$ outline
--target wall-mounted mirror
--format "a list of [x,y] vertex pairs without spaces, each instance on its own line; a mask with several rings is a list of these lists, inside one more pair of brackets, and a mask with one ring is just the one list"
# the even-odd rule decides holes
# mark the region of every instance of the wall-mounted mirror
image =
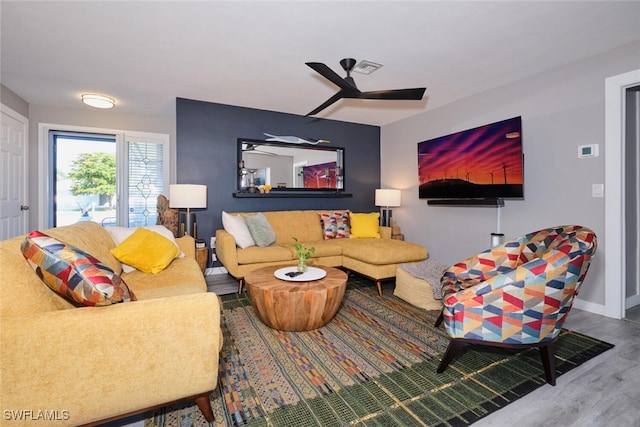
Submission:
[[238,139],[238,191],[251,193],[258,192],[261,185],[269,184],[273,192],[284,191],[325,191],[340,192],[344,190],[344,149],[323,143],[317,145],[303,144],[296,144],[247,139]]

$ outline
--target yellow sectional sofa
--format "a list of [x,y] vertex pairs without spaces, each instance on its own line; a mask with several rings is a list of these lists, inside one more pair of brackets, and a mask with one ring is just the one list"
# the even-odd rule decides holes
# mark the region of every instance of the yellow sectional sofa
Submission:
[[[238,247],[233,236],[223,229],[216,230],[216,254],[228,272],[238,280],[238,293],[242,290],[244,276],[249,272],[262,267],[274,265],[297,265],[297,258],[294,246],[296,238],[307,247],[315,247],[315,252],[308,265],[321,265],[333,267],[341,267],[372,279],[376,282],[379,294],[382,295],[381,281],[395,277],[397,266],[402,263],[422,261],[428,257],[427,248],[417,244],[391,239],[391,227],[379,227],[380,238],[352,238],[324,240],[322,226],[319,215],[326,211],[300,210],[298,211],[280,211],[262,212],[275,232],[276,240],[274,244],[266,247],[251,246],[243,249]],[[257,214],[253,213],[234,213],[245,217]]]
[[0,391],[3,426],[31,425],[34,420],[43,420],[46,426],[81,425],[124,416],[183,399],[194,399],[207,418],[213,418],[208,395],[217,386],[218,356],[222,343],[219,300],[217,295],[207,292],[206,283],[195,258],[194,240],[189,236],[175,240],[186,257],[176,259],[164,270],[157,274],[138,272],[122,273],[121,265],[109,252],[116,245],[108,232],[96,223],[85,222],[42,231],[48,235],[87,252],[118,273],[137,297],[136,301],[97,307],[76,307],[45,285],[22,255],[20,247],[25,235],[0,242],[0,269],[2,276],[0,287],[0,323],[2,344],[0,350]]

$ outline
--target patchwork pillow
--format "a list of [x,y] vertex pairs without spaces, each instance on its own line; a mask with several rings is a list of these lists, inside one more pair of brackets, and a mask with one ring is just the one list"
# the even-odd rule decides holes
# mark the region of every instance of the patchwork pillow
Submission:
[[132,301],[136,299],[134,295],[123,280],[111,269],[89,254],[75,247],[61,242],[56,239],[38,231],[32,231],[21,244],[22,254],[44,283],[51,289],[76,305],[93,306],[103,306],[123,302]]
[[255,246],[255,243],[251,235],[244,218],[240,216],[231,215],[223,211],[222,214],[222,218],[223,228],[234,237],[237,246],[243,249],[248,247]]
[[380,238],[379,229],[379,213],[350,213],[351,229],[351,238]]
[[134,232],[119,245],[112,249],[111,252],[119,261],[143,272],[157,274],[163,270],[176,258],[181,254],[176,245],[170,240],[156,232],[143,228],[136,228]]
[[349,210],[344,211],[320,212],[319,214],[323,232],[323,236],[325,240],[345,238],[349,238],[351,233],[351,229],[349,215]]
[[245,217],[245,221],[251,235],[255,243],[259,247],[266,247],[276,242],[276,236],[274,231],[267,219],[261,212],[260,212],[255,215]]
[[[137,227],[124,227],[112,226],[104,228],[109,232],[116,246],[122,243],[136,231]],[[153,231],[172,241],[179,250],[179,248],[171,230],[162,225],[152,225],[150,226],[141,227]],[[122,269],[126,274],[136,270],[134,267],[124,263],[122,263]],[[178,258],[182,258],[186,255],[181,251]]]

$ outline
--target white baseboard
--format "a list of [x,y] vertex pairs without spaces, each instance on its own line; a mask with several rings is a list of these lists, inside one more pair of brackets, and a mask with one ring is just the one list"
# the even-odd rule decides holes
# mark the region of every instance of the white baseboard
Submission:
[[604,316],[611,317],[607,312],[605,305],[601,304],[594,303],[577,299],[575,299],[573,305],[577,309]]

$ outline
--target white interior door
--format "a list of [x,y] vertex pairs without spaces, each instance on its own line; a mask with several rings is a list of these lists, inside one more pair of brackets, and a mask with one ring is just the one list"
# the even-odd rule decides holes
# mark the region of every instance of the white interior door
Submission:
[[3,104],[1,108],[0,166],[0,240],[6,239],[26,233],[28,224],[27,150],[27,119]]

